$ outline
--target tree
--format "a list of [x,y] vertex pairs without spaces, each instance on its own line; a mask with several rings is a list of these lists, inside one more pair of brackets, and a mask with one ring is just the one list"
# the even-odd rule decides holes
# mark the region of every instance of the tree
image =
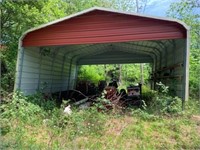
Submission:
[[200,37],[200,13],[199,15],[200,9],[200,1],[198,0],[181,0],[180,2],[172,3],[167,13],[168,16],[171,17],[181,20],[187,24],[191,28],[190,31],[190,74],[190,81],[189,79],[190,85],[190,94],[197,97],[197,96],[200,91],[199,87],[200,83],[200,52]]
[[96,6],[109,8],[113,8],[113,0],[64,0],[65,2],[69,4],[70,7],[69,8],[67,11],[68,12],[71,14],[75,12],[79,12],[85,9],[86,9]]
[[85,65],[87,66],[82,67],[79,69],[78,78],[81,82],[81,80],[85,81],[89,81],[87,80],[91,81],[97,85],[99,84],[97,83],[101,80],[105,80],[103,65],[98,65],[100,66],[94,65]]
[[1,53],[0,57],[3,65],[6,69],[6,73],[2,75],[1,80],[3,90],[12,91],[13,87],[15,75],[15,70],[18,45],[18,41],[21,35],[27,30],[40,25],[60,18],[68,15],[82,10],[96,5],[102,6],[110,4],[108,0],[50,0],[12,0],[14,1],[8,0],[4,0],[0,3],[1,15],[0,13],[1,23],[1,39],[0,44],[7,48],[0,49]]
[[113,0],[113,4],[112,7],[118,10],[126,11],[131,12],[143,13],[144,12],[149,1],[150,0]]
[[13,1],[8,1],[4,0],[0,5],[1,11],[0,18],[1,16],[1,40],[0,42],[2,46],[3,44],[4,49],[1,49],[1,62],[4,63],[7,70],[7,73],[3,75],[1,81],[3,90],[12,91],[13,89],[14,80],[15,76],[15,68],[18,45],[18,41],[23,32],[24,32],[29,29],[35,27],[39,25],[62,17],[67,15],[66,9],[70,6],[68,4],[60,0],[56,0],[34,1],[27,1],[23,0]]

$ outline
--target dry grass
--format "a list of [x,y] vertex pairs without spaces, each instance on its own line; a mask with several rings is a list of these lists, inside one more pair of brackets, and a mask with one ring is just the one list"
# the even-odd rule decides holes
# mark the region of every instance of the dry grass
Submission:
[[124,118],[120,118],[120,119],[113,118],[107,121],[105,125],[106,132],[105,133],[106,135],[110,135],[117,136],[121,135],[122,131],[125,130],[128,125],[133,124],[134,124],[135,121],[136,123],[136,119],[132,118],[133,117],[124,116]]

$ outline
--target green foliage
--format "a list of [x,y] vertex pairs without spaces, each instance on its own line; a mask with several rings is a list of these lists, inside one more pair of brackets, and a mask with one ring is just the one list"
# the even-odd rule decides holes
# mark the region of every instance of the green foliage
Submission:
[[96,84],[99,84],[97,83],[101,80],[105,80],[103,68],[102,70],[102,66],[90,65],[92,66],[82,66],[80,69],[78,75],[79,73],[78,78],[80,80],[87,80],[85,81],[89,80]]
[[48,22],[62,17],[66,15],[66,9],[68,8],[68,4],[62,1],[58,0],[35,1],[29,1],[19,0],[17,1],[3,1],[1,5],[2,15],[1,13],[2,25],[2,44],[6,44],[6,46],[10,46],[12,41],[14,46],[18,44],[19,37],[23,34],[22,33],[29,29]]
[[188,110],[184,113],[187,114],[190,116],[196,114],[194,115],[199,115],[200,113],[200,100],[194,99],[189,99],[189,100],[185,102],[185,110]]
[[200,17],[198,13],[199,13],[199,4],[198,0],[189,0],[191,1],[185,0],[181,0],[180,2],[176,2],[171,5],[169,10],[167,14],[168,16],[184,21],[189,27],[190,25],[190,77],[189,81],[190,89],[190,95],[193,97],[197,98],[199,94],[199,90],[200,78],[199,73],[200,75],[200,57],[199,50],[200,52],[200,47],[199,42],[200,44],[200,32],[199,34],[200,26]]
[[190,92],[190,96],[195,97],[193,98],[198,98],[200,95],[200,75],[199,77],[200,71],[200,56],[199,54],[200,48],[198,49],[194,49],[191,51],[190,60],[190,77],[189,82]]
[[[141,75],[140,68],[140,64],[123,64],[122,67],[122,76],[123,82],[127,85],[139,83],[141,82]],[[149,64],[144,64],[143,67],[144,65],[144,70],[143,74],[144,80],[144,84],[148,83],[150,68]]]
[[12,91],[14,86],[15,69],[17,57],[18,42],[20,37],[22,33],[29,29],[48,22],[62,17],[67,15],[66,10],[68,8],[68,4],[60,0],[56,0],[34,1],[27,1],[23,0],[13,1],[5,1],[5,0],[0,4],[1,12],[0,16],[1,18],[1,44],[5,47],[4,49],[0,49],[1,53],[0,57],[2,62],[6,64],[7,73],[3,75],[1,80],[2,82],[2,88],[7,91]]
[[56,101],[55,99],[50,98],[46,97],[48,98],[43,98],[45,97],[42,93],[38,92],[39,93],[29,96],[28,95],[26,101],[33,104],[37,105],[47,112],[50,112],[57,106]]
[[1,127],[0,125],[0,131],[1,135],[5,135],[9,132],[10,132],[11,125],[8,119],[6,118],[0,118],[0,123]]
[[111,106],[112,105],[110,101],[111,100],[109,100],[105,98],[106,92],[107,91],[103,91],[102,95],[100,96],[102,97],[98,97],[96,100],[95,107],[100,110],[102,111],[107,110],[105,105],[107,105]]
[[189,27],[190,25],[191,31],[190,29],[191,37],[191,49],[193,52],[193,49],[199,49],[199,32],[198,32],[200,27],[199,12],[198,13],[199,5],[198,0],[193,0],[189,1],[185,0],[181,0],[180,2],[175,2],[171,4],[170,8],[167,13],[168,16],[184,21]]
[[144,85],[143,87],[142,85],[142,98],[145,102],[147,106],[150,106],[153,101],[157,95],[158,94],[157,91],[152,90],[148,87]]
[[[69,102],[64,100],[61,108],[56,107],[51,99],[52,107],[47,106],[51,103],[41,97],[44,97],[40,94],[35,95],[35,97],[23,96],[20,92],[16,92],[10,100],[8,99],[4,104],[0,106],[1,112],[0,125],[1,132],[0,141],[1,139],[0,149],[114,149],[127,149],[127,145],[131,149],[141,149],[141,147],[145,149],[160,149],[164,147],[167,149],[185,148],[190,149],[199,148],[199,140],[200,138],[196,131],[198,124],[190,119],[193,113],[188,116],[166,116],[168,117],[158,115],[155,113],[149,113],[148,110],[134,109],[127,110],[126,114],[101,113],[96,107],[92,107],[86,110],[78,110],[72,107],[72,115],[67,115],[63,113],[64,108]],[[192,104],[192,100],[191,103],[186,107],[187,111],[192,107],[198,103]],[[173,143],[171,143],[171,139],[173,136]],[[183,135],[187,135],[183,139]],[[160,141],[155,143],[155,140]]]
[[[133,85],[140,82],[141,81],[141,77],[140,66],[139,64],[116,64],[114,65],[89,65],[81,66],[78,75],[79,73],[78,78],[84,80],[89,80],[95,83],[98,83],[99,80],[105,80],[108,82],[112,81],[112,79],[113,79],[119,82],[121,87],[125,86],[125,88],[128,86]],[[150,68],[149,64],[144,64],[144,70],[143,74],[144,78],[144,84],[146,84],[148,83]],[[121,66],[121,70],[120,68]]]
[[[1,61],[5,62],[8,71],[2,76],[1,81],[4,94],[4,100],[0,108],[1,113],[0,120],[0,128],[1,132],[0,141],[0,149],[164,149],[200,149],[199,142],[200,138],[197,131],[199,124],[191,119],[192,114],[200,115],[199,108],[199,101],[188,101],[186,104],[186,111],[189,111],[189,117],[185,116],[179,116],[179,118],[172,116],[165,118],[159,114],[175,114],[181,110],[181,103],[180,99],[168,95],[166,86],[161,85],[161,93],[157,93],[148,89],[143,89],[144,93],[143,97],[147,105],[146,110],[136,109],[138,110],[131,110],[131,116],[123,116],[98,112],[96,106],[84,111],[80,111],[76,109],[72,109],[72,115],[64,115],[63,111],[63,107],[57,108],[54,99],[45,99],[41,93],[31,96],[23,96],[19,91],[12,96],[8,95],[6,91],[11,91],[13,86],[18,40],[22,33],[28,29],[53,20],[95,5],[104,6],[118,7],[113,1],[105,0],[60,0],[28,1],[23,0],[13,1],[8,1],[4,0],[1,4],[1,18],[2,38],[1,43],[5,45],[7,49],[1,50]],[[198,29],[199,24],[197,19],[192,27],[192,50],[190,71],[192,75],[190,79],[190,86],[193,93],[198,92],[199,74],[198,70],[199,64],[199,52],[198,42],[193,42],[199,40]],[[130,83],[140,81],[140,75],[138,65],[123,65],[121,69],[128,73],[121,77],[125,82],[130,80]],[[83,70],[83,77],[87,76],[95,82],[101,79],[106,79],[102,68],[99,67]],[[111,65],[104,70],[107,71],[117,68]],[[178,14],[176,7],[182,6],[176,4],[173,9],[175,13],[173,14]],[[88,76],[89,71],[92,74],[98,74],[95,78]],[[147,80],[148,76],[148,73],[144,73]],[[188,19],[194,19],[194,17],[189,16]],[[101,97],[100,101],[104,101],[104,97]],[[124,6],[121,9],[128,10]],[[182,10],[189,7],[184,6]],[[152,100],[153,104],[148,103]],[[184,14],[191,11],[185,11]],[[150,111],[154,114],[149,113]]]
[[0,57],[1,61],[5,64],[7,71],[4,75],[2,75],[1,81],[3,89],[10,92],[13,91],[15,74],[15,70],[17,57],[18,44],[19,40],[23,33],[29,29],[33,28],[45,23],[61,18],[68,15],[85,9],[94,6],[111,6],[111,2],[107,0],[75,0],[71,1],[67,0],[28,0],[30,1],[24,0],[2,0],[0,7],[1,11],[0,15],[1,21],[1,39],[0,43],[6,48],[0,50]]
[[158,88],[158,92],[156,91],[151,90],[147,87],[143,87],[143,93],[142,98],[145,102],[147,106],[147,110],[151,112],[153,112],[157,114],[175,114],[175,115],[181,112],[182,112],[182,101],[181,99],[177,97],[171,96],[169,92],[169,88],[160,82],[161,83],[157,83]]
[[135,109],[137,110],[133,109],[131,112],[131,115],[140,117],[141,120],[146,120],[153,121],[161,119],[159,117],[159,116],[152,114],[151,114],[146,111],[139,109]]
[[36,121],[30,116],[34,116],[36,115],[41,116],[39,115],[44,115],[42,109],[37,105],[35,105],[27,101],[29,100],[28,97],[24,97],[20,92],[15,92],[17,93],[14,93],[12,101],[8,102],[9,103],[4,104],[0,107],[2,114],[0,115],[4,118],[9,118],[7,119],[14,118],[19,118],[23,121],[25,122],[30,121]]
[[166,113],[171,114],[176,114],[181,112],[182,110],[182,100],[180,98],[176,97],[174,97],[170,96],[168,87],[163,84],[160,82],[161,83],[157,83],[157,85],[159,88],[159,92],[156,96],[151,105],[151,109],[155,109],[155,113],[156,112],[160,114]]
[[95,6],[104,7],[110,8],[113,7],[114,3],[113,5],[113,0],[72,0],[74,1],[70,0],[63,0],[67,3],[68,3],[70,7],[69,8],[67,11],[71,13],[78,12],[82,11],[82,10],[90,8]]
[[156,106],[160,113],[164,113],[177,114],[179,111],[180,113],[182,109],[181,105],[182,107],[182,101],[181,99],[177,97],[164,96],[162,97],[157,97],[155,102],[157,106]]

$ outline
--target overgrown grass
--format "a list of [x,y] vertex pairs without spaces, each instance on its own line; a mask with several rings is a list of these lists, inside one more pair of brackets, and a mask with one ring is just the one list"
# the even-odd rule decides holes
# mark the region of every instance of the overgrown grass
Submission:
[[[117,113],[112,111],[108,113],[98,112],[95,107],[85,110],[78,110],[74,108],[72,115],[63,115],[63,107],[57,108],[54,100],[44,100],[40,94],[29,97],[26,97],[19,93],[15,93],[11,101],[8,99],[1,107],[1,135],[0,139],[1,143],[0,149],[70,149],[200,149],[200,120],[197,118],[200,117],[199,107],[200,105],[198,101],[189,101],[186,104],[185,111],[177,114],[165,113],[160,114],[148,111],[148,107],[146,110],[128,108],[124,113]],[[193,116],[195,113],[196,117]]]

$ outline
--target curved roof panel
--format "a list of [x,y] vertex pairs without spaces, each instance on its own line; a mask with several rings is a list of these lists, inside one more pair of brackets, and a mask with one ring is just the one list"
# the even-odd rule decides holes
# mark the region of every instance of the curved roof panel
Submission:
[[175,20],[171,20],[167,19],[145,16],[137,14],[115,11],[107,9],[95,7],[84,11],[58,20],[50,23],[28,31],[21,38],[23,47],[38,46],[57,46],[64,45],[85,44],[108,43],[122,42],[141,41],[156,40],[177,39],[186,38],[186,32],[188,28],[185,24]]

